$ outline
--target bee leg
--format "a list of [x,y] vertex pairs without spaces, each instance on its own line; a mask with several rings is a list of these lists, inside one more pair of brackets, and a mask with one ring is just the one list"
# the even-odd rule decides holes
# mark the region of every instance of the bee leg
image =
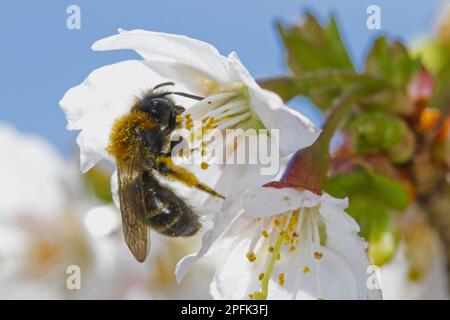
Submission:
[[188,170],[179,166],[175,165],[169,157],[158,157],[156,160],[156,164],[155,169],[163,175],[167,177],[171,178],[184,184],[190,187],[194,187],[211,195],[221,199],[225,199],[224,197],[208,186],[200,182],[194,174]]

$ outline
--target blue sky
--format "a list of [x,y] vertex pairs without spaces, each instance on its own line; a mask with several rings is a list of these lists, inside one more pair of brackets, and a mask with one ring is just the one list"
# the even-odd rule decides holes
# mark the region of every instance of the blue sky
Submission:
[[[324,20],[330,12],[336,13],[351,55],[359,66],[373,38],[381,32],[405,41],[410,41],[430,30],[434,16],[443,0],[371,0],[238,0],[216,1],[209,0],[109,1],[104,0],[42,1],[0,1],[0,37],[2,44],[0,64],[0,121],[12,123],[21,130],[36,133],[47,139],[66,155],[74,154],[76,134],[65,131],[65,119],[58,106],[58,102],[67,89],[81,82],[93,69],[122,60],[137,57],[133,52],[92,52],[89,47],[95,40],[116,33],[117,28],[131,29],[136,28],[183,34],[212,43],[224,54],[236,51],[255,78],[287,73],[283,61],[283,52],[274,29],[275,21],[295,22],[306,9],[311,10]],[[371,4],[380,5],[382,29],[375,31],[366,29],[366,8]],[[76,3],[81,9],[81,30],[67,30],[66,25],[66,7]],[[307,113],[314,115],[306,108]]]

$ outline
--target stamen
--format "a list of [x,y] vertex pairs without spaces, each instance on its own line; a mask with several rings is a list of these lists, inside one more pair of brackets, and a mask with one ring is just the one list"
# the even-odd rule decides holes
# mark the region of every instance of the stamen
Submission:
[[201,119],[203,119],[207,117],[223,117],[225,113],[230,111],[231,110],[236,112],[235,110],[239,111],[239,110],[243,111],[249,109],[248,104],[243,98],[235,98],[225,104],[217,108],[215,108],[209,111],[202,116]]
[[[249,254],[251,252],[255,255],[255,259],[256,261],[256,256],[254,253],[255,248],[257,244],[260,239],[261,229],[262,231],[263,227],[262,223],[259,223],[257,229],[254,233],[250,242],[248,250]],[[251,260],[250,262],[252,262]]]
[[[265,300],[268,296],[269,282],[275,266],[276,261],[281,260],[281,251],[283,244],[292,242],[292,240],[288,232],[296,229],[299,219],[299,210],[295,210],[291,215],[288,223],[286,224],[289,213],[285,213],[282,217],[282,222],[280,218],[274,219],[274,230],[271,231],[273,235],[276,229],[281,230],[278,234],[278,238],[274,246],[268,247],[268,250],[271,254],[267,263],[266,271],[262,277],[261,291],[252,293],[252,299]],[[284,285],[285,281],[285,277],[284,273],[280,273],[278,277],[278,282],[280,286]],[[263,230],[263,237],[265,230]],[[269,234],[266,232],[267,236]],[[261,277],[261,273],[259,276]]]
[[[253,298],[259,300],[266,300],[268,295],[268,293],[269,281],[275,266],[276,258],[282,246],[284,241],[282,237],[280,236],[279,236],[276,242],[275,247],[271,247],[269,248],[273,248],[272,253],[273,253],[270,258],[268,262],[266,271],[262,280],[262,288],[260,292],[257,292],[253,293]],[[285,217],[284,220],[283,224],[285,223],[286,219]]]
[[201,165],[201,169],[204,170],[208,169],[209,168],[209,164],[205,162],[202,162]]
[[323,253],[318,250],[320,247],[320,236],[319,234],[317,216],[316,218],[317,213],[312,211],[311,222],[314,234],[313,235],[313,241],[315,249],[314,256],[316,258],[315,262],[316,284],[316,294],[319,298],[321,295],[320,271],[320,265],[319,261],[322,257]]
[[210,110],[215,108],[221,105],[226,101],[235,96],[236,96],[236,92],[222,92],[224,93],[219,93],[208,97],[204,99],[193,105],[189,108],[189,112],[191,113],[192,117],[196,119],[202,117],[200,116],[204,114]]
[[252,113],[251,110],[240,115],[230,118],[223,120],[217,125],[217,129],[222,130],[228,128],[233,128],[239,124],[243,122],[251,117]]
[[248,252],[247,254],[247,258],[250,262],[254,262],[256,260],[256,256],[254,252]]
[[280,274],[279,274],[278,278],[278,282],[280,286],[283,286],[285,282],[285,275],[286,274],[282,273]]

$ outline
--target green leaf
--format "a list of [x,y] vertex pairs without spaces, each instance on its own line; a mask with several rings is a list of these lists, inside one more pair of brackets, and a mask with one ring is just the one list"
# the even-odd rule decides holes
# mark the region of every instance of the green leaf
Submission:
[[[290,27],[285,27],[280,24],[277,25],[287,53],[287,63],[292,73],[297,76],[301,75],[308,72],[344,70],[350,72],[355,72],[350,58],[340,36],[335,18],[332,16],[326,25],[322,26],[312,14],[306,14],[301,24]],[[307,95],[317,106],[323,110],[327,110],[332,104],[333,100],[342,93],[342,89],[340,85],[330,82],[327,87],[310,88]],[[292,94],[287,96],[292,98]]]
[[335,18],[332,16],[326,26],[321,26],[315,17],[309,13],[305,15],[302,24],[290,27],[285,27],[280,24],[277,25],[287,52],[287,59],[288,65],[294,75],[298,75],[304,72],[315,71],[326,69],[337,69],[354,70],[351,60],[348,55],[339,33]]
[[365,112],[355,118],[350,125],[350,131],[355,142],[358,153],[363,154],[374,154],[383,151],[388,150],[399,142],[405,132],[407,126],[402,119],[394,115],[380,112]]
[[352,195],[362,194],[366,196],[370,195],[371,197],[376,198],[378,204],[382,204],[384,208],[400,211],[406,209],[409,200],[408,193],[404,186],[399,182],[390,178],[373,172],[363,167],[358,167],[356,170],[343,174],[337,174],[328,178],[325,190],[334,196],[342,198],[348,196],[350,199],[350,205],[351,207]]
[[395,210],[400,211],[404,210],[408,206],[409,198],[407,190],[403,186],[403,185],[396,181],[387,177],[369,172],[372,181],[372,185],[377,194],[383,201],[387,207]]
[[371,74],[380,78],[384,79],[389,82],[395,87],[401,89],[406,89],[407,86],[412,77],[419,69],[421,65],[420,60],[411,58],[405,46],[398,41],[394,41],[393,43],[389,43],[386,37],[382,36],[375,41],[371,50],[367,57],[365,70],[367,74]]
[[421,65],[420,60],[411,58],[405,46],[398,41],[394,41],[393,43],[389,43],[386,37],[382,36],[375,41],[366,59],[365,68],[366,73],[386,81],[394,90],[387,91],[379,95],[365,101],[365,106],[404,115],[408,115],[414,112],[414,105],[408,95],[407,89],[410,82],[413,77],[420,69]]

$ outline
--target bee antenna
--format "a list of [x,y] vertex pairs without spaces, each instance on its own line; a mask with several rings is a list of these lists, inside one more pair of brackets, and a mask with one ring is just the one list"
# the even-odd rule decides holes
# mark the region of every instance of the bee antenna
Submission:
[[200,101],[206,98],[182,92],[167,92],[163,94],[166,95],[172,94],[181,96],[196,100]]
[[153,86],[153,90],[155,90],[161,87],[166,86],[173,86],[176,84],[173,82],[163,82],[165,83],[161,83],[157,85],[154,88]]

